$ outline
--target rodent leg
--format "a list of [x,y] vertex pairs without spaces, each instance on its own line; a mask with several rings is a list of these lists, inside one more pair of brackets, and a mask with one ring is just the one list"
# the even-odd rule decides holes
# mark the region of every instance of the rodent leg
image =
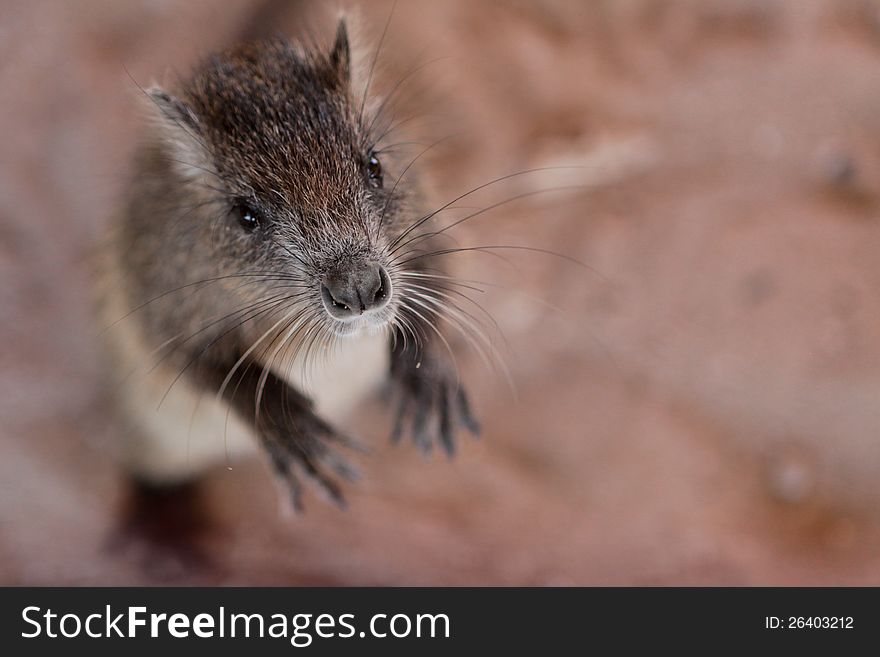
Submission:
[[479,435],[480,426],[471,413],[468,397],[454,369],[441,348],[437,348],[436,339],[417,344],[413,341],[406,341],[399,335],[392,341],[391,354],[391,378],[398,400],[394,427],[391,438],[396,444],[407,430],[407,419],[413,441],[425,454],[430,453],[434,442],[438,441],[450,457],[454,454],[456,428],[463,426],[474,435]]
[[[232,381],[224,387],[223,398],[245,422],[251,422],[276,474],[287,486],[294,509],[303,510],[301,476],[311,480],[338,506],[345,507],[345,501],[340,487],[333,475],[349,480],[356,479],[356,471],[332,448],[332,444],[354,449],[362,449],[355,441],[339,432],[315,413],[311,400],[270,371],[264,374],[262,366],[252,361],[242,366]],[[202,365],[199,369],[198,376],[208,388],[215,391],[221,387],[230,367]]]

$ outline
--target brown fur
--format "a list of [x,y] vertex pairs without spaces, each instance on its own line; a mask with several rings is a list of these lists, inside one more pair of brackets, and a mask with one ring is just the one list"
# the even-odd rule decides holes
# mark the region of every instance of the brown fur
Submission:
[[[431,231],[423,232],[416,248],[394,249],[395,240],[422,224],[418,188],[411,172],[382,154],[380,174],[370,163],[379,147],[381,122],[364,110],[366,102],[351,90],[352,65],[345,23],[341,22],[330,52],[303,48],[279,38],[241,45],[207,60],[174,94],[155,88],[149,91],[157,118],[138,156],[137,173],[115,247],[116,271],[124,297],[136,311],[136,322],[148,348],[158,350],[163,367],[171,368],[195,388],[221,395],[238,416],[253,426],[281,476],[290,478],[296,504],[300,494],[291,467],[301,467],[338,500],[339,491],[318,465],[346,475],[349,471],[323,444],[341,438],[315,413],[309,401],[276,373],[285,355],[330,350],[338,338],[358,331],[387,329],[391,334],[391,377],[399,392],[398,425],[411,416],[413,437],[425,448],[437,437],[451,454],[456,416],[473,430],[476,426],[443,352],[447,342],[438,326],[440,303],[406,302],[406,273],[422,267],[412,254],[431,250]],[[321,286],[330,272],[343,276],[370,262],[387,270],[392,286],[390,303],[346,326],[330,317],[322,305]],[[426,290],[438,285],[420,280]]]

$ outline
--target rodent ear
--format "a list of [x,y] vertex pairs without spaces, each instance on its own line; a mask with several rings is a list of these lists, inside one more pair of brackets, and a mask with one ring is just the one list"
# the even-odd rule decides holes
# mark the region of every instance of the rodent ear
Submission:
[[181,128],[189,130],[199,130],[198,120],[195,115],[183,101],[165,91],[159,87],[155,86],[146,90],[146,92],[161,114],[163,118],[174,123],[178,124]]
[[199,120],[185,102],[162,89],[155,86],[145,90],[157,111],[153,113],[160,137],[175,154],[175,166],[180,169],[180,173],[189,177],[196,177],[206,166],[207,156],[200,136],[201,128]]
[[348,32],[345,18],[341,18],[338,23],[334,45],[330,54],[330,62],[333,69],[337,74],[340,80],[349,84],[351,75],[350,66],[351,59]]

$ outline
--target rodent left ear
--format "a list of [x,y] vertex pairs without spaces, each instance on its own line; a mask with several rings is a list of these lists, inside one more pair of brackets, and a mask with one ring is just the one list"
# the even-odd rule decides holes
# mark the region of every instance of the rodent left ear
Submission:
[[146,90],[147,94],[161,114],[162,118],[184,128],[195,130],[199,128],[198,121],[193,113],[183,101],[174,96],[157,86],[153,86]]
[[340,80],[346,83],[350,82],[350,49],[347,26],[345,18],[341,18],[338,23],[334,45],[330,55],[330,63]]
[[207,164],[208,156],[199,137],[200,125],[196,116],[185,102],[158,87],[150,87],[146,92],[155,110],[152,114],[158,137],[170,148],[174,156],[173,166],[185,177],[198,177],[211,165]]

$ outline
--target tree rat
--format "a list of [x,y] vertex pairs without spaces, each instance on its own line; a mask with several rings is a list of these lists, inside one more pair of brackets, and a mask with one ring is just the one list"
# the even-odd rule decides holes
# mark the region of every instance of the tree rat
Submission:
[[148,89],[153,119],[136,157],[135,174],[106,256],[104,315],[116,324],[109,334],[124,377],[117,388],[132,429],[123,453],[135,477],[155,484],[185,481],[255,438],[299,509],[303,475],[337,502],[343,501],[338,479],[353,474],[339,450],[353,445],[331,422],[386,377],[396,394],[394,438],[408,434],[426,451],[436,441],[452,455],[457,427],[479,431],[450,357],[443,321],[447,279],[420,256],[436,249],[423,198],[412,172],[380,149],[375,120],[355,85],[347,27],[341,20],[331,49],[310,48],[278,37],[248,43],[209,58],[173,93],[157,87]]

